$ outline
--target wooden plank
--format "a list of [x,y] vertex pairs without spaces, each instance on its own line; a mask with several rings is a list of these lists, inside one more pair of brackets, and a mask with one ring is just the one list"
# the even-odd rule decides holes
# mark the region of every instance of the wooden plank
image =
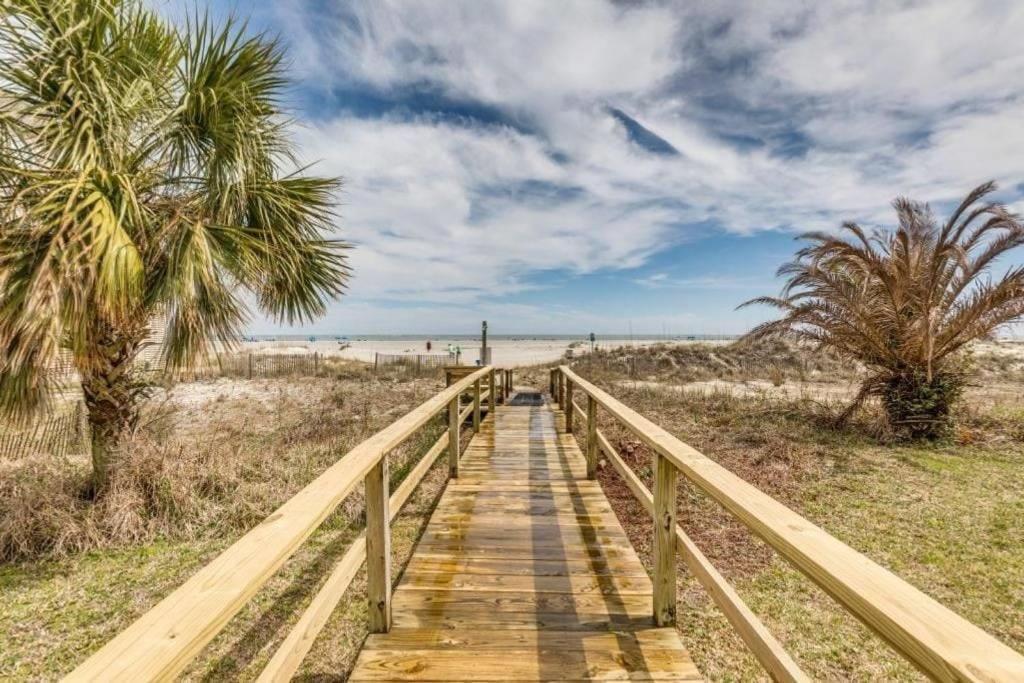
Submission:
[[453,479],[458,479],[460,472],[460,426],[461,422],[459,412],[459,397],[455,397],[449,402],[448,409],[448,448],[449,476]]
[[388,484],[389,470],[387,458],[382,458],[377,464],[365,477],[365,490],[366,510],[367,600],[368,614],[371,632],[380,633],[388,632],[391,625],[391,544]]
[[481,383],[479,378],[474,382],[473,395],[473,432],[479,432],[481,424]]
[[497,407],[497,403],[499,396],[499,389],[496,384],[496,371],[492,368],[489,375],[489,390],[490,394],[489,399],[489,414],[493,414],[494,409]]
[[[564,406],[573,406],[573,383],[567,377],[565,380],[565,394]],[[565,411],[565,431],[570,434],[573,434],[574,415],[574,411],[570,409]]]
[[652,560],[653,566],[653,612],[655,624],[659,626],[673,625],[676,620],[676,567],[674,531],[676,527],[677,472],[674,466],[663,456],[654,454],[654,505],[653,518],[654,526]]
[[480,649],[493,650],[564,650],[582,647],[584,651],[615,650],[626,648],[653,649],[678,648],[679,637],[673,628],[646,628],[616,633],[600,632],[548,632],[524,630],[507,632],[497,630],[451,631],[424,629],[398,629],[387,635],[369,635],[363,649],[397,651],[430,649],[463,651]]
[[360,665],[350,681],[450,681],[458,679],[484,681],[594,680],[603,681],[671,681],[700,680],[699,674],[690,660],[675,649],[645,649],[624,647],[617,649],[586,648],[579,644],[575,649],[559,649],[538,650],[474,650],[470,653],[448,650],[364,650],[360,658]]
[[942,681],[1024,681],[1024,657],[944,606],[686,444],[563,366],[559,374],[568,376],[651,449],[668,459],[691,481],[730,512],[892,646],[898,652],[933,678]]
[[[596,400],[588,396],[588,406],[586,420],[587,429],[586,444],[587,478],[591,480],[596,479],[596,475],[598,455],[598,445],[596,436],[597,432],[597,404]],[[571,415],[574,410],[570,410]]]
[[448,608],[476,611],[483,618],[499,613],[518,613],[539,614],[549,612],[568,613],[611,614],[650,618],[651,600],[650,595],[622,595],[611,598],[602,595],[554,593],[539,593],[532,591],[513,592],[485,591],[405,590],[394,592],[393,603],[396,613],[405,610],[433,610],[441,614]]
[[445,389],[403,417],[361,443],[254,528],[71,672],[65,680],[130,681],[173,678],[281,566],[383,456],[438,414],[448,403],[489,369],[482,369]]
[[400,586],[406,590],[435,590],[442,589],[455,591],[560,593],[615,595],[640,595],[651,596],[652,590],[650,581],[646,576],[638,577],[599,576],[592,574],[585,576],[541,576],[423,572],[414,568],[405,570]]
[[417,553],[406,567],[406,573],[424,574],[429,573],[522,576],[536,577],[559,576],[614,576],[620,578],[648,578],[646,571],[640,564],[616,559],[585,559],[581,560],[541,559],[522,560],[509,558],[501,560],[470,558],[455,558],[447,556],[431,556],[425,553]]
[[[482,612],[476,606],[463,610],[455,606],[450,606],[442,610],[434,608],[423,610],[404,609],[394,613],[393,629],[407,628],[448,630],[454,632],[492,630],[510,631],[515,630],[544,631],[559,631],[618,632],[652,627],[649,611],[637,615],[557,611],[543,612],[497,612],[489,614]],[[470,674],[462,678],[471,678]]]

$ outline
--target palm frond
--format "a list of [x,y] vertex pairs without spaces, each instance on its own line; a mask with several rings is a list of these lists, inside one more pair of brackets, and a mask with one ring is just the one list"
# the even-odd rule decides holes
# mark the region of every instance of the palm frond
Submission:
[[[283,51],[277,41],[248,33],[244,24],[231,20],[220,26],[199,15],[174,28],[138,0],[10,0],[0,22],[0,164],[0,412],[10,414],[39,406],[49,390],[45,369],[63,348],[69,349],[83,371],[110,366],[89,359],[130,359],[151,319],[159,313],[167,322],[165,357],[170,368],[186,366],[205,353],[213,341],[237,338],[247,318],[246,297],[273,317],[294,323],[322,316],[330,299],[342,295],[348,278],[347,245],[334,237],[334,196],[340,181],[296,170],[281,99],[286,82]],[[123,353],[107,354],[111,345],[121,345]]]
[[865,363],[876,378],[917,371],[931,378],[969,341],[991,335],[1000,326],[1020,320],[1024,310],[1024,270],[1014,267],[996,282],[980,281],[997,259],[1024,243],[1024,224],[999,204],[979,203],[996,188],[988,182],[971,191],[940,228],[928,206],[902,197],[893,202],[898,219],[896,229],[870,237],[855,223],[845,223],[840,236],[817,231],[800,236],[808,244],[797,252],[796,259],[778,270],[787,279],[780,296],[755,298],[743,305],[764,304],[784,311],[784,317],[759,325],[748,333],[748,337],[788,334],[820,343]]

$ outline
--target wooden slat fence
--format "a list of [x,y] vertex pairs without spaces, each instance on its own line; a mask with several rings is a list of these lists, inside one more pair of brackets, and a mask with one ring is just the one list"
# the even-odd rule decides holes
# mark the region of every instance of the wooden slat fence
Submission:
[[64,457],[84,452],[87,448],[87,431],[83,404],[77,401],[72,409],[51,415],[44,415],[33,420],[28,425],[23,425],[0,422],[0,459],[15,460],[38,454]]
[[455,358],[453,354],[389,354],[375,353],[374,370],[390,366],[398,366],[417,373],[427,371],[431,371],[443,368],[453,362]]

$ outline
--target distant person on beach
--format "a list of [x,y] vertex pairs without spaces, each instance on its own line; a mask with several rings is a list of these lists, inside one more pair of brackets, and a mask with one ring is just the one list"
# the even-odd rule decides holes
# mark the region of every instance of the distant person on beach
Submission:
[[430,353],[432,349],[432,342],[431,340],[427,340],[426,345],[426,349],[427,353]]

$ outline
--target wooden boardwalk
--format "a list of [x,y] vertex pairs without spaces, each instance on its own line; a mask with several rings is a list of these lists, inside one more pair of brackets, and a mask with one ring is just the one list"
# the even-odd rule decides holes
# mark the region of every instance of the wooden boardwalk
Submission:
[[[675,623],[677,561],[681,558],[770,677],[783,683],[807,683],[811,680],[676,522],[677,479],[681,476],[725,509],[919,669],[939,681],[1024,681],[1024,656],[767,495],[565,366],[550,369],[548,392],[586,432],[586,458],[565,430],[565,415],[541,403],[539,394],[512,395],[512,371],[489,366],[451,369],[448,386],[356,446],[271,514],[89,657],[64,680],[104,683],[175,679],[362,481],[366,497],[366,530],[351,543],[260,674],[259,683],[290,682],[362,566],[366,567],[366,602],[371,631],[350,679],[366,681],[462,681],[699,680],[698,674],[673,627],[654,628]],[[394,594],[391,589],[390,524],[434,464],[445,455],[453,476]],[[653,587],[596,481],[590,480],[601,455],[651,517]],[[389,491],[388,453],[446,413],[448,427],[394,491]],[[649,490],[598,427],[599,411],[616,421],[652,452],[652,486]],[[460,458],[461,433],[479,420],[484,399],[491,413]]]
[[390,633],[369,635],[349,679],[355,681],[503,681],[641,680],[688,681],[701,679],[674,628],[654,628],[652,618],[652,584],[597,482],[587,480],[585,460],[573,437],[557,429],[564,419],[561,413],[546,406],[501,406],[481,427],[462,456],[459,479],[450,481],[393,596],[393,623]]

